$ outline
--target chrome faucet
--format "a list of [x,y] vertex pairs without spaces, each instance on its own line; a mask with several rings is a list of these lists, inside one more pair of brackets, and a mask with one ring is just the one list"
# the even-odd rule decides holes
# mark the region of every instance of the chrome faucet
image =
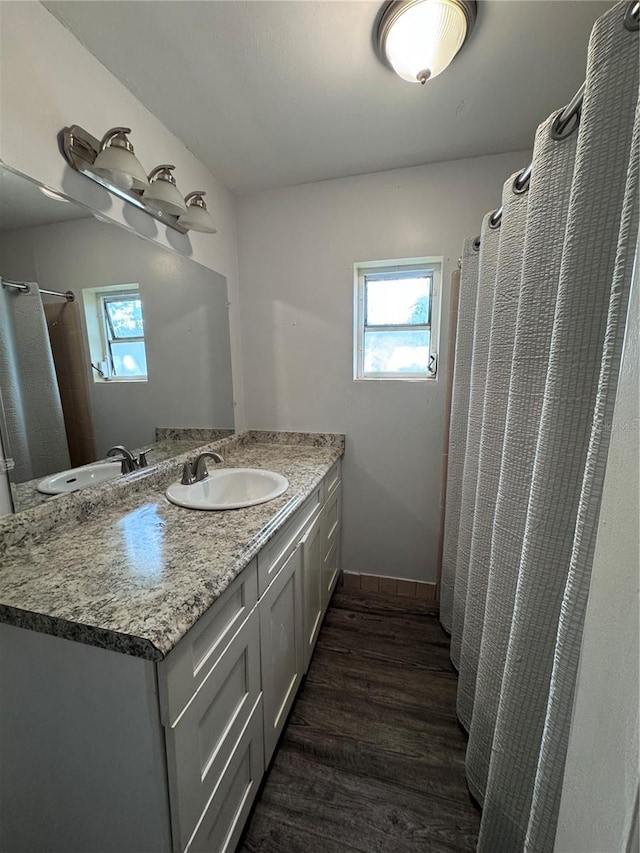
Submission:
[[197,482],[205,480],[208,476],[208,471],[206,465],[206,458],[212,459],[219,464],[225,463],[223,457],[218,453],[214,451],[207,451],[202,453],[192,462],[187,461],[184,463],[181,482],[182,485],[192,485]]
[[115,457],[119,459],[121,463],[121,473],[125,475],[141,468],[147,467],[148,463],[146,455],[149,451],[149,449],[141,451],[138,458],[130,451],[125,447],[121,445],[117,445],[110,448],[105,455],[108,457]]

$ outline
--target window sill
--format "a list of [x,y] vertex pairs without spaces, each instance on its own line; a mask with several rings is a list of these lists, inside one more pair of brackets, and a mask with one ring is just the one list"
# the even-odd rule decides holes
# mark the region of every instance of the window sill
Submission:
[[124,378],[126,377],[114,377],[112,378],[98,378],[94,379],[94,384],[100,386],[119,384],[143,384],[148,382],[148,377]]
[[389,382],[412,383],[428,383],[437,382],[438,376],[422,377],[375,376],[368,376],[366,377],[354,377],[353,381],[357,383],[362,382]]

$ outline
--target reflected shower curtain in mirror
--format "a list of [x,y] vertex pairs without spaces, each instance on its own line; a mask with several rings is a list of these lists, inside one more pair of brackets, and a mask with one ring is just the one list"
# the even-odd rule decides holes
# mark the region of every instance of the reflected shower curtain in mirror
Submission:
[[25,482],[69,467],[69,455],[59,392],[42,302],[37,286],[31,285],[29,292],[0,286],[0,391],[7,427],[9,448],[4,450],[14,461],[15,467],[11,478],[16,482]]
[[90,363],[90,357],[87,351],[80,315],[81,308],[79,302],[58,301],[43,305],[47,322],[50,342],[54,361],[63,412],[71,465],[75,467],[93,462],[98,456],[95,427],[91,403],[90,379],[85,366]]
[[[599,507],[631,284],[638,224],[638,27],[629,17],[627,0],[616,5],[597,21],[590,40],[585,94],[579,122],[556,134],[556,112],[537,129],[529,189],[518,195],[512,176],[504,186],[501,226],[491,229],[489,213],[483,221],[478,252],[470,239],[463,248],[460,321],[455,364],[442,570],[441,622],[451,633],[451,659],[459,671],[458,714],[469,735],[466,764],[469,788],[483,808],[478,850],[486,853],[553,850]],[[462,311],[463,298],[477,288],[473,336]]]

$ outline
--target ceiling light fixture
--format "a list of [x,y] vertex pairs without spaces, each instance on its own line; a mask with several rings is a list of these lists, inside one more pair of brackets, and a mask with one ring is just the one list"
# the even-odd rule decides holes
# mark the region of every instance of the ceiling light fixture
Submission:
[[184,200],[187,206],[186,212],[179,217],[178,222],[188,230],[197,231],[207,233],[217,233],[216,227],[203,199],[205,192],[201,191],[195,191],[188,194]]
[[477,7],[475,0],[392,0],[382,11],[377,31],[377,42],[381,55],[401,78],[409,82],[424,84],[444,71],[458,53],[472,29],[476,19]]
[[175,179],[172,173],[176,165],[163,164],[154,168],[148,176],[149,185],[143,193],[142,199],[151,207],[162,212],[178,216],[186,211],[186,206],[181,193],[177,188]]
[[58,136],[61,152],[69,166],[167,226],[183,234],[189,231],[198,231],[206,233],[217,233],[215,226],[203,200],[204,191],[191,192],[183,199],[172,173],[176,166],[165,164],[158,166],[147,176],[145,170],[136,157],[128,135],[132,130],[124,127],[111,128],[100,140],[78,125],[62,128]]

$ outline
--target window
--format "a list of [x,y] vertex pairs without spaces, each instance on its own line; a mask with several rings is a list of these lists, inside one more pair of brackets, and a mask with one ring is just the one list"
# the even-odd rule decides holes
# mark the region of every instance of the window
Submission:
[[118,285],[105,287],[83,289],[83,295],[91,360],[95,382],[114,381],[143,381],[147,379],[147,366],[143,309],[138,285]]
[[139,292],[133,292],[104,295],[100,297],[109,375],[112,378],[124,378],[147,377],[147,370],[142,305]]
[[432,379],[436,377],[441,267],[441,259],[420,259],[414,260],[356,265],[356,324],[354,366],[354,379]]

